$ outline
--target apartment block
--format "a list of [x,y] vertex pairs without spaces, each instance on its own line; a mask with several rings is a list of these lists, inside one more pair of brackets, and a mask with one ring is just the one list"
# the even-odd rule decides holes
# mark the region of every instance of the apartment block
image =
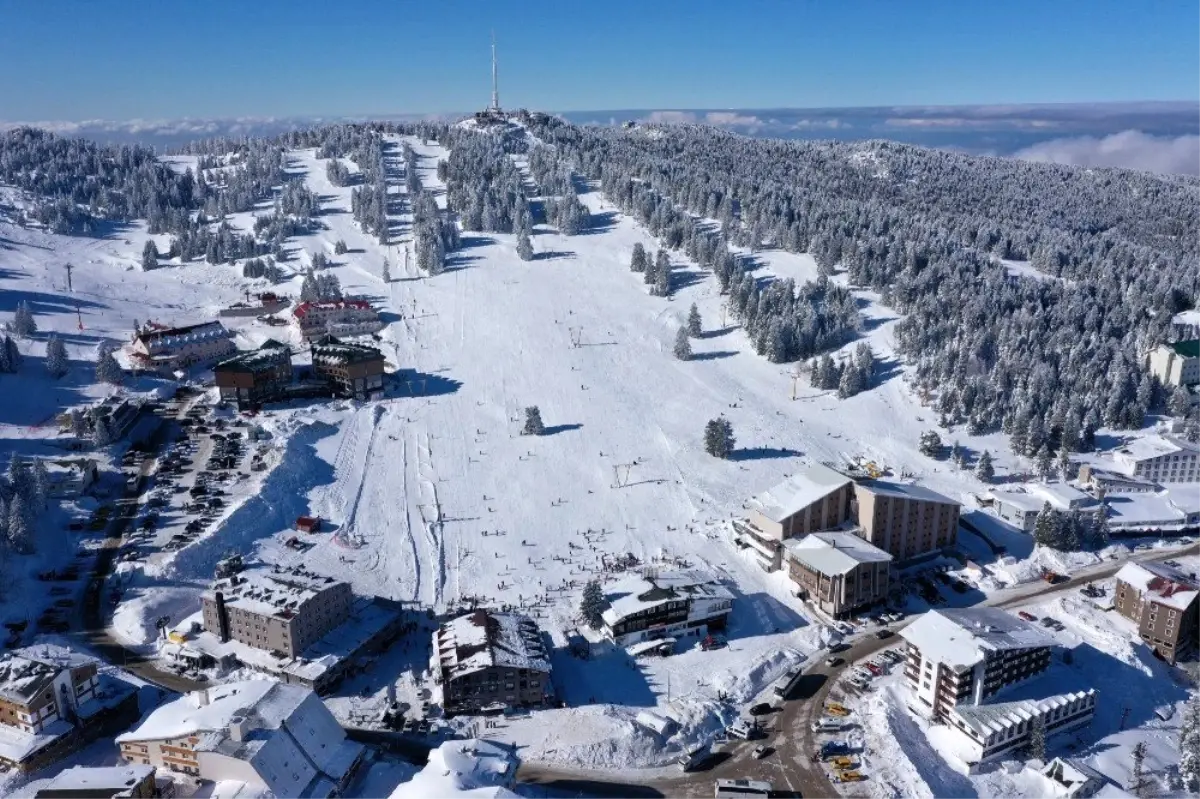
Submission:
[[870,480],[856,483],[854,487],[856,517],[863,538],[875,546],[889,553],[898,561],[904,561],[956,545],[960,508],[958,502],[919,485]]
[[201,596],[203,628],[214,633],[223,641],[234,640],[255,648],[276,652],[288,657],[295,657],[350,617],[354,600],[350,584],[308,571],[301,567],[285,568],[276,566],[249,570],[217,581]]
[[738,543],[753,550],[761,567],[769,572],[782,567],[782,542],[787,539],[837,527],[850,518],[853,483],[849,477],[821,464],[805,465],[781,483],[749,500],[747,504],[748,519],[734,522]]
[[609,606],[602,614],[605,635],[618,646],[626,647],[643,642],[673,637],[706,635],[710,630],[722,630],[733,607],[733,594],[718,582],[694,571],[683,570],[662,574],[631,575],[609,586],[605,593]]
[[342,341],[327,335],[313,342],[311,350],[314,377],[326,379],[339,395],[361,399],[377,399],[382,397],[385,360],[381,351],[373,347]]
[[1172,664],[1195,655],[1200,624],[1200,585],[1193,579],[1179,570],[1161,563],[1148,561],[1139,563],[1126,563],[1116,575],[1115,607],[1118,612],[1138,625],[1139,636],[1160,657]]
[[930,611],[899,633],[906,642],[904,680],[914,701],[910,708],[957,731],[977,760],[986,760],[1025,745],[1034,726],[1042,723],[1049,735],[1089,723],[1095,711],[1096,693],[1091,687],[1062,694],[1043,695],[1037,691],[1037,683],[1031,680],[1049,669],[1057,642],[1043,630],[999,609],[977,607]]
[[213,368],[214,380],[223,401],[236,403],[239,408],[253,408],[282,397],[293,376],[291,352],[287,346],[273,339],[269,339],[256,350],[241,353],[218,363]]
[[889,588],[889,573],[893,557],[851,532],[818,532],[785,542],[790,576],[796,585],[798,595],[815,605],[832,618],[838,619],[857,614],[886,600]]
[[511,707],[545,706],[553,701],[554,695],[549,658],[540,629],[532,619],[521,614],[499,613],[479,609],[443,624],[434,635],[432,669],[442,687],[443,709],[448,713],[471,713]]

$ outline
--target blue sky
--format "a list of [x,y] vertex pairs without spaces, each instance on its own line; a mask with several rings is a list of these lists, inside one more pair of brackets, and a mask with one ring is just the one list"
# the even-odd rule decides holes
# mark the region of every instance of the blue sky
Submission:
[[1060,0],[985,2],[761,0],[609,0],[603,3],[458,2],[451,0],[340,2],[253,0],[106,0],[95,2],[0,0],[0,119],[12,121],[200,117],[431,113],[472,110],[486,105],[489,94],[489,31],[494,28],[500,45],[502,104],[555,111],[613,109],[839,107],[847,106],[1180,100],[1200,98],[1200,5],[1194,0]]

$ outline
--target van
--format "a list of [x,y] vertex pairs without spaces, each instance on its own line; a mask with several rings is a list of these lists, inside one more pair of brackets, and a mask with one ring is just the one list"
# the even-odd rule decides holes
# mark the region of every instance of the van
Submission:
[[842,727],[841,723],[833,719],[827,718],[822,718],[811,722],[811,729],[813,733],[831,733],[840,731]]

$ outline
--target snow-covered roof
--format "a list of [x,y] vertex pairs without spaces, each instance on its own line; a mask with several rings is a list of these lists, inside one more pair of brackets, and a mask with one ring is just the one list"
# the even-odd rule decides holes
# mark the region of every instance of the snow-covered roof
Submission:
[[438,658],[446,678],[455,678],[494,666],[527,669],[549,673],[551,669],[541,632],[533,620],[524,615],[509,613],[495,613],[480,609],[446,622],[438,630],[435,637]]
[[1121,447],[1115,451],[1115,455],[1128,462],[1137,462],[1180,453],[1195,453],[1199,450],[1196,445],[1186,441],[1167,437],[1161,435],[1138,436],[1128,441]]
[[1187,325],[1200,326],[1200,309],[1193,309],[1177,313],[1173,318],[1172,322],[1177,325]]
[[140,331],[137,338],[151,353],[162,351],[188,343],[230,337],[230,333],[219,321],[210,321],[181,327],[160,327],[148,326]]
[[255,371],[273,368],[282,363],[290,363],[291,352],[287,346],[273,339],[268,339],[257,349],[239,353],[218,363],[213,367],[214,371],[223,370],[238,370]]
[[334,310],[356,312],[373,312],[373,308],[367,300],[361,299],[343,299],[341,300],[319,301],[306,301],[297,305],[293,312],[295,317],[302,320],[311,311],[330,311]]
[[376,348],[351,342],[344,342],[331,335],[326,335],[314,342],[311,349],[312,362],[333,365],[340,365],[372,360],[383,360],[383,353]]
[[901,631],[900,635],[919,649],[924,657],[941,663],[957,671],[965,670],[986,659],[987,653],[1005,650],[1053,646],[1057,642],[1043,630],[1003,610],[987,607],[931,610]]
[[218,580],[213,585],[203,596],[214,601],[216,592],[222,593],[226,607],[237,607],[254,613],[266,615],[284,615],[297,613],[304,605],[323,592],[342,583],[331,577],[317,574],[299,567],[286,568],[277,566],[263,567],[244,571],[236,575]]
[[749,500],[748,508],[755,510],[772,521],[781,522],[832,493],[852,482],[848,477],[822,464],[810,464],[804,466],[781,483]]
[[1137,589],[1144,599],[1179,610],[1186,610],[1200,594],[1200,585],[1194,580],[1180,570],[1157,562],[1148,561],[1139,563],[1127,563],[1117,572],[1116,579]]
[[55,666],[20,656],[6,654],[0,661],[0,699],[22,705],[26,704],[49,686],[61,669]]
[[861,564],[887,562],[893,560],[891,555],[858,536],[848,532],[825,532],[810,534],[797,539],[789,539],[783,543],[792,559],[808,566],[823,575],[846,574]]
[[1180,524],[1186,522],[1186,513],[1174,504],[1168,491],[1110,494],[1105,498],[1110,526],[1119,528],[1126,527],[1145,527]]
[[605,592],[610,605],[603,613],[603,620],[610,626],[633,614],[653,608],[668,602],[701,599],[734,599],[733,594],[716,580],[699,572],[688,569],[649,576],[632,574],[613,584]]
[[1051,507],[1064,512],[1074,507],[1085,507],[1096,502],[1090,495],[1066,483],[1056,481],[1045,483],[1030,483],[1005,490],[993,490],[990,496],[1002,503],[1029,512],[1040,511],[1046,502],[1050,503]]
[[1079,760],[1056,757],[1038,771],[1041,775],[1063,788],[1069,790],[1075,789],[1078,785],[1090,782],[1106,782],[1105,778],[1098,772]]
[[430,752],[427,765],[409,781],[399,784],[389,799],[428,799],[432,797],[471,797],[475,799],[516,799],[517,795],[508,789],[514,782],[519,761],[512,747],[485,740],[473,739],[448,741]]
[[959,502],[918,484],[901,483],[875,480],[859,481],[858,486],[874,494],[895,498],[899,498],[944,504],[959,505]]
[[346,740],[344,730],[312,690],[271,680],[250,680],[222,685],[189,694],[154,710],[136,729],[116,737],[117,743],[158,741],[197,735],[195,750],[213,752],[249,763],[260,779],[276,796],[325,795],[313,788],[327,782],[334,786],[362,754],[363,746]]
[[975,705],[961,704],[956,705],[951,712],[960,718],[966,726],[984,738],[992,734],[1046,714],[1055,708],[1063,707],[1095,693],[1094,687],[1086,690],[1048,696],[1038,699],[1026,699],[1014,701]]
[[79,765],[63,770],[41,789],[44,790],[60,790],[87,791],[106,796],[117,795],[131,790],[155,771],[153,766],[141,764],[105,767],[88,767]]
[[70,723],[61,718],[44,727],[39,733],[31,733],[6,724],[0,724],[0,757],[13,762],[21,762],[37,751],[52,744],[58,738],[69,733],[74,729]]

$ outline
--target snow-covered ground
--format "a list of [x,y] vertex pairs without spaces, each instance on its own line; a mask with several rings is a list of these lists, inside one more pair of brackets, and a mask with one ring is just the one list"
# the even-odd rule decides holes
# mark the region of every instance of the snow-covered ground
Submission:
[[[707,570],[737,593],[727,648],[632,663],[620,654],[584,661],[556,655],[556,683],[572,707],[507,722],[497,737],[520,741],[527,759],[622,767],[657,765],[722,722],[718,692],[743,702],[757,694],[794,659],[820,648],[821,624],[790,593],[783,575],[766,575],[729,543],[728,520],[742,514],[745,499],[779,482],[802,463],[863,457],[966,501],[985,490],[972,474],[916,452],[917,440],[937,419],[907,390],[891,338],[898,315],[862,291],[865,334],[881,365],[872,390],[843,401],[800,380],[792,400],[794,367],[759,358],[732,319],[721,325],[723,299],[712,276],[672,254],[678,288],[670,299],[652,297],[627,264],[635,242],[657,249],[649,234],[592,190],[581,195],[599,223],[583,235],[567,238],[542,225],[535,232],[533,261],[518,260],[513,235],[467,233],[446,274],[425,278],[406,262],[408,215],[393,220],[399,239],[386,248],[359,230],[349,211],[351,189],[331,186],[313,149],[290,153],[291,165],[323,199],[324,230],[289,241],[296,276],[279,289],[299,295],[299,269],[343,239],[350,249],[332,267],[346,293],[369,298],[389,322],[381,337],[385,356],[400,369],[385,401],[316,403],[271,409],[256,418],[271,436],[273,469],[256,474],[212,531],[177,553],[135,569],[114,624],[134,644],[153,640],[155,618],[193,611],[218,559],[231,550],[346,578],[360,592],[413,601],[443,611],[469,600],[526,607],[560,645],[575,626],[581,584],[600,573],[600,556],[629,553],[664,568],[680,563]],[[0,409],[0,450],[38,446],[46,420],[62,408],[112,391],[92,383],[90,363],[100,340],[126,341],[135,320],[183,324],[214,318],[218,309],[268,285],[241,277],[240,266],[188,263],[143,273],[137,265],[148,233],[137,223],[95,239],[57,237],[0,222],[2,313],[22,298],[30,301],[41,331],[56,331],[67,340],[74,367],[63,381],[49,381],[41,367],[45,336],[20,344],[28,359],[21,375],[2,378],[19,400]],[[425,638],[383,672],[350,682],[330,704],[344,718],[381,709],[389,682],[419,696],[422,676],[408,673]],[[974,454],[990,449],[1001,475],[1031,468],[1008,452],[1001,434],[977,437],[959,431],[947,436]],[[685,722],[678,739],[665,746],[636,730],[631,717],[654,705]],[[710,458],[701,447],[703,424],[721,414],[733,422],[738,449],[729,461]],[[334,532],[303,555],[285,547],[294,518],[319,514]],[[758,274],[806,279],[816,273],[811,257],[765,250]],[[672,341],[694,301],[706,329],[688,363],[673,358]],[[294,330],[226,319],[243,350],[274,336],[298,343]],[[446,150],[414,139],[422,180],[440,195],[435,166]],[[536,439],[519,435],[525,406],[538,405],[548,433]],[[631,464],[624,487],[613,487],[617,467]],[[65,293],[64,262],[73,263],[73,293]],[[232,216],[234,228],[250,229],[253,213]],[[162,382],[142,377],[133,389],[152,390]],[[384,257],[390,259],[392,282],[380,279]],[[398,141],[388,157],[401,165]]]

